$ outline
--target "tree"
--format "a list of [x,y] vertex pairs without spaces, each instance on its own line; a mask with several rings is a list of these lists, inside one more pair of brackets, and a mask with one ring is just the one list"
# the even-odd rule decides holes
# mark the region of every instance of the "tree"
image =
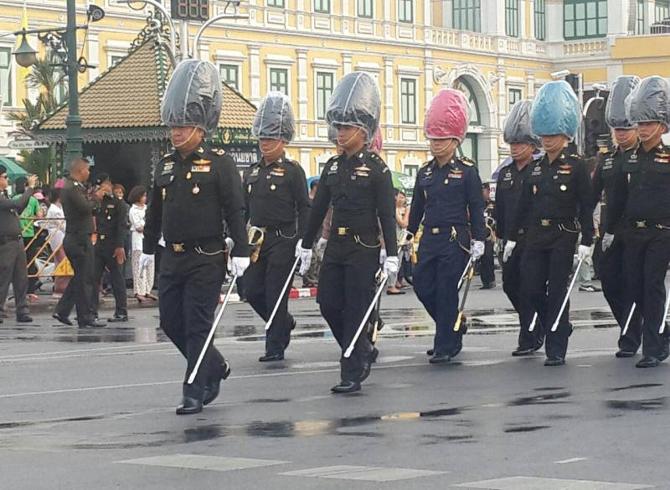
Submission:
[[[32,66],[29,74],[24,78],[28,87],[40,91],[37,99],[33,102],[27,98],[22,100],[24,111],[8,113],[8,119],[17,123],[16,131],[21,134],[32,136],[32,131],[38,123],[57,108],[66,96],[65,87],[65,77],[63,69],[59,66],[60,60],[54,53],[50,52],[45,58],[38,58],[36,64]],[[24,167],[28,172],[36,174],[44,182],[51,182],[55,177],[56,168],[53,164],[56,160],[56,152],[54,147],[39,149],[21,152]]]

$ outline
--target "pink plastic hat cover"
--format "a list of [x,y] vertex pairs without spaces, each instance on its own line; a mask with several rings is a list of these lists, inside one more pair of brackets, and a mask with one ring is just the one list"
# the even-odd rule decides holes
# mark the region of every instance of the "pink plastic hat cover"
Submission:
[[442,89],[434,98],[426,114],[424,126],[424,130],[426,138],[431,139],[440,139],[453,138],[462,142],[466,134],[469,122],[468,104],[464,94],[460,91],[455,89]]

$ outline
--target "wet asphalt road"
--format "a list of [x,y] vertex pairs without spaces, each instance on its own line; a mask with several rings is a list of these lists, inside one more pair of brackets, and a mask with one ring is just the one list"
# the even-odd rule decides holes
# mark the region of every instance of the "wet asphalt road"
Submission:
[[670,430],[668,419],[668,364],[654,370],[634,369],[635,360],[614,359],[617,332],[600,293],[573,293],[573,322],[578,327],[572,337],[566,367],[543,368],[543,355],[517,360],[509,355],[516,343],[515,320],[499,287],[494,291],[473,291],[471,306],[471,326],[463,352],[452,366],[430,367],[424,350],[431,345],[432,326],[413,294],[382,298],[386,327],[379,343],[382,354],[362,392],[346,396],[332,396],[328,389],[339,380],[338,350],[312,300],[296,300],[289,303],[300,324],[284,362],[265,366],[256,361],[263,348],[262,326],[246,304],[234,304],[226,314],[217,344],[233,364],[233,373],[219,398],[199,415],[180,418],[173,413],[180,396],[183,361],[158,329],[156,309],[134,309],[129,324],[86,331],[56,325],[47,313],[36,314],[36,324],[19,328],[8,319],[0,328],[0,489],[214,488],[237,489],[384,488],[599,489],[670,488],[665,456]]

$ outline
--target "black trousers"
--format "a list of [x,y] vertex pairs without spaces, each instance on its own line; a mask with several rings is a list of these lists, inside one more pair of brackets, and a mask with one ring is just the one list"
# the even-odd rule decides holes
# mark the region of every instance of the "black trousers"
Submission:
[[[379,258],[380,248],[377,236],[361,237],[361,241],[366,245],[355,242],[352,236],[339,236],[332,234],[328,242],[320,272],[317,299],[322,314],[342,350],[342,355],[350,344],[374,296],[375,277],[379,267]],[[358,381],[366,363],[369,363],[372,346],[366,332],[362,332],[357,341],[351,355],[347,360],[343,354],[340,360],[341,368],[341,380],[346,381]]]
[[[247,300],[254,310],[266,323],[272,312],[290,272],[295,259],[295,249],[297,241],[295,238],[287,238],[268,232],[262,245],[258,260],[249,267],[244,275],[244,285]],[[280,302],[275,316],[270,327],[266,333],[266,343],[265,350],[267,354],[282,354],[289,344],[291,331],[294,322],[293,318],[288,312],[288,296],[290,289],[290,284]]]
[[618,234],[611,246],[601,255],[599,267],[603,293],[617,322],[622,330],[618,342],[618,347],[623,350],[636,352],[641,344],[642,330],[642,318],[640,305],[636,305],[636,309],[631,319],[626,335],[622,333],[629,315],[632,302],[627,298],[624,269],[624,262],[626,255],[624,251],[625,247],[623,240]]
[[[187,384],[187,380],[195,365],[206,340],[214,319],[214,314],[218,303],[225,274],[225,263],[224,254],[208,255],[200,254],[189,248],[186,252],[176,253],[168,246],[163,251],[159,281],[159,302],[160,326],[186,359],[187,365],[183,388],[183,395],[202,400],[205,385],[218,379],[222,373],[224,358],[211,342],[193,384]],[[213,254],[215,247],[208,247],[206,251]],[[218,249],[224,249],[222,243]]]
[[111,285],[115,300],[115,316],[127,316],[127,295],[123,273],[123,265],[118,264],[116,260],[113,256],[114,250],[112,246],[106,244],[104,239],[97,242],[94,248],[94,255],[95,257],[93,278],[94,282],[93,297],[93,308],[97,316],[99,304],[99,293],[100,285],[105,269],[109,271]]
[[89,234],[66,233],[63,244],[65,253],[73,268],[74,274],[56,307],[55,312],[63,317],[68,317],[76,305],[77,319],[79,326],[92,322],[94,313],[91,293],[94,287],[93,273],[94,265],[94,251]]
[[539,319],[545,327],[546,333],[545,349],[547,357],[565,357],[572,327],[569,321],[569,300],[566,305],[555,332],[550,331],[556,320],[566,294],[572,269],[574,255],[578,233],[562,230],[557,227],[550,227],[544,228],[537,226],[529,230],[525,249],[521,260],[524,273],[522,280],[522,294],[528,298],[533,309],[538,312]]
[[670,230],[662,230],[655,228],[630,229],[624,232],[624,244],[625,248],[624,261],[627,299],[631,304],[634,300],[642,315],[643,355],[661,358],[667,357],[668,339],[670,335],[670,330],[666,327],[663,334],[659,333],[661,326],[665,321],[664,317],[666,296],[665,278],[670,260]]
[[480,278],[483,285],[487,285],[495,282],[494,261],[494,242],[489,240],[485,241],[485,247],[484,254],[480,260]]
[[520,240],[517,244],[512,254],[502,266],[503,290],[512,304],[519,317],[520,330],[518,340],[518,347],[522,349],[535,349],[540,347],[544,341],[544,327],[538,315],[536,319],[533,331],[529,331],[535,312],[527,295],[523,294],[521,288],[522,276],[527,273],[522,267],[522,259],[525,247],[525,241]]

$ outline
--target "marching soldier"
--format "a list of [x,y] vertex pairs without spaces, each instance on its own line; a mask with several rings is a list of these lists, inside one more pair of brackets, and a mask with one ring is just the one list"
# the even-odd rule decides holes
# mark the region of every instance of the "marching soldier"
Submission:
[[258,163],[250,167],[245,174],[244,185],[249,221],[251,225],[264,229],[265,235],[257,260],[251,264],[245,275],[245,284],[248,302],[264,321],[268,321],[278,301],[279,306],[266,335],[265,354],[259,358],[260,363],[284,360],[284,352],[290,341],[291,331],[297,323],[288,312],[288,287],[280,300],[280,295],[289,275],[293,275],[292,269],[294,252],[305,228],[310,205],[307,193],[306,175],[299,163],[286,158],[283,147],[293,139],[295,129],[294,118],[288,97],[278,92],[272,92],[260,103],[252,128],[254,136],[258,138],[262,157]]
[[658,76],[645,78],[627,100],[627,114],[631,124],[637,124],[640,144],[628,154],[608,209],[607,232],[612,235],[621,225],[624,239],[624,269],[626,281],[627,304],[635,303],[642,315],[643,358],[635,365],[640,368],[656,367],[669,356],[670,331],[666,328],[665,319],[667,315],[665,278],[670,260],[670,148],[662,143],[662,135],[667,132],[670,122],[669,108],[670,98],[670,86],[667,80]]
[[429,141],[433,157],[418,173],[414,190],[408,229],[409,233],[416,234],[423,221],[424,231],[419,250],[419,259],[414,271],[414,287],[418,297],[437,325],[430,364],[447,363],[461,351],[463,330],[454,331],[458,313],[458,282],[466,267],[469,255],[474,262],[483,255],[485,247],[484,201],[482,195],[482,184],[474,162],[454,155],[466,134],[469,119],[466,99],[462,92],[452,89],[446,89],[439,92],[432,102],[425,119],[424,132]]
[[94,231],[93,212],[105,195],[105,189],[100,187],[96,188],[89,195],[84,184],[88,181],[90,173],[88,161],[80,158],[73,161],[70,168],[70,175],[63,188],[61,200],[66,221],[66,230],[63,244],[65,252],[74,270],[74,275],[55,308],[53,317],[60,322],[67,325],[72,325],[69,315],[72,309],[76,304],[77,320],[79,327],[104,327],[105,323],[101,322],[95,318],[95,311],[92,303],[93,299],[94,282],[93,273],[95,262],[94,250],[91,238]]
[[[620,222],[616,227],[608,225],[609,204],[613,202],[617,179],[622,177],[623,167],[632,153],[636,150],[639,143],[636,128],[626,114],[625,99],[639,84],[640,79],[635,76],[620,76],[615,81],[608,98],[606,109],[606,122],[613,131],[615,148],[599,155],[600,161],[593,178],[594,196],[594,205],[598,203],[604,194],[603,216],[601,217],[602,229],[606,230],[601,241],[602,254],[599,270],[603,293],[621,330],[616,357],[621,358],[633,357],[640,346],[642,333],[640,309],[626,302],[625,281],[623,266],[625,255],[623,233],[625,227]],[[606,232],[611,228],[611,233]]]
[[510,145],[511,160],[499,171],[496,188],[496,221],[498,233],[505,243],[511,240],[517,243],[512,254],[502,265],[503,289],[518,315],[520,328],[517,348],[512,352],[512,356],[528,356],[543,346],[544,338],[543,326],[537,318],[528,298],[521,290],[521,280],[523,273],[521,266],[522,257],[526,246],[526,234],[519,235],[511,223],[515,217],[522,190],[539,156],[534,155],[535,150],[540,143],[538,139],[531,131],[530,122],[531,101],[519,101],[514,105],[505,121],[504,130],[504,141]]
[[[541,137],[542,145],[546,153],[541,159],[533,163],[530,175],[525,181],[515,217],[512,222],[517,235],[525,234],[525,246],[521,267],[524,273],[522,280],[522,295],[528,297],[542,324],[546,329],[546,357],[545,366],[559,366],[565,364],[565,356],[572,327],[569,321],[569,303],[559,317],[568,286],[577,239],[581,230],[582,238],[578,250],[578,257],[580,261],[590,256],[594,231],[593,218],[592,193],[588,171],[581,157],[567,154],[566,147],[577,131],[581,116],[579,104],[571,87],[564,80],[546,83],[539,91],[533,103],[531,114],[531,132]],[[508,240],[504,252],[504,260],[509,260],[517,244],[515,240]]]
[[124,277],[122,271],[122,267],[126,259],[124,244],[125,237],[127,232],[125,208],[119,202],[112,192],[112,184],[108,175],[104,174],[97,179],[97,185],[103,189],[105,193],[99,206],[94,213],[97,239],[94,248],[95,259],[94,264],[94,273],[93,306],[96,317],[99,303],[99,286],[105,269],[109,270],[112,289],[115,301],[115,312],[113,317],[108,320],[112,322],[128,322],[127,305],[127,296]]
[[193,382],[189,384],[187,380],[196,363],[212,325],[226,271],[223,223],[225,219],[234,245],[232,252],[232,274],[241,276],[249,264],[249,251],[244,225],[244,203],[240,178],[233,159],[221,150],[210,149],[204,143],[205,134],[217,128],[222,105],[221,86],[217,70],[212,63],[186,59],[177,66],[167,87],[161,109],[162,120],[170,129],[174,150],[162,158],[156,166],[146,217],[141,265],[150,262],[162,233],[166,245],[160,262],[159,293],[160,326],[187,360],[182,403],[175,409],[178,415],[198,413],[219,394],[220,381],[228,377],[231,368],[211,342]]
[[[330,100],[326,115],[327,121],[337,129],[337,140],[344,153],[328,160],[323,170],[304,238],[304,244],[312,244],[330,205],[333,209],[332,223],[319,278],[318,302],[322,313],[342,349],[341,366],[341,382],[331,389],[336,393],[349,393],[361,390],[361,382],[369,376],[372,348],[368,336],[360,333],[354,341],[374,294],[380,254],[379,225],[389,254],[382,267],[386,274],[397,272],[398,265],[394,211],[394,196],[390,171],[381,158],[368,150],[367,146],[378,126],[380,111],[380,97],[373,79],[365,73],[354,72],[345,76],[338,84]],[[297,251],[302,260],[301,273],[308,269],[311,258],[311,248],[299,247]],[[346,351],[353,343],[353,350],[347,358]]]

